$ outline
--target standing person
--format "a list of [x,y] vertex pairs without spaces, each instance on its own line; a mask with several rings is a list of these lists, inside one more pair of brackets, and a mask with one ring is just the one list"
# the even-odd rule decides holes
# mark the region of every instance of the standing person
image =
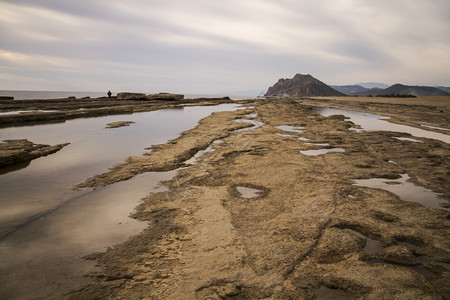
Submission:
[[110,99],[112,94],[111,92],[112,91],[108,90],[107,94]]

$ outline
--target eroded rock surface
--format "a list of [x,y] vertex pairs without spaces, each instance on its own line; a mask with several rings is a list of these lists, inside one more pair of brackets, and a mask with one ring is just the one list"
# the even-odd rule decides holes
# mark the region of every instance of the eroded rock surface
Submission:
[[[104,253],[94,255],[103,270],[92,275],[96,282],[71,294],[72,298],[173,299],[243,299],[311,299],[329,296],[349,298],[389,299],[445,299],[450,293],[450,243],[449,239],[450,217],[448,211],[430,208],[402,200],[390,192],[353,185],[353,180],[363,178],[397,178],[407,172],[415,183],[443,194],[443,201],[450,199],[449,188],[450,147],[448,143],[422,138],[423,143],[407,143],[396,139],[397,133],[376,131],[358,132],[349,129],[354,126],[342,117],[326,117],[312,113],[307,105],[315,100],[278,100],[251,103],[252,107],[241,111],[216,113],[202,120],[196,128],[185,132],[177,139],[154,148],[148,155],[130,158],[107,172],[89,179],[78,187],[99,187],[132,177],[142,172],[172,169],[184,166],[173,179],[167,182],[168,191],[150,194],[136,210],[133,217],[150,223],[148,229]],[[446,106],[439,108],[445,112],[404,105],[372,104],[371,112],[389,108],[389,114],[399,122],[412,124],[419,114],[433,124],[448,122],[449,112]],[[315,156],[302,155],[301,150],[316,149],[319,143],[331,148],[344,148],[345,152],[332,152]],[[264,125],[251,130],[239,131],[246,124],[232,121],[248,114]],[[264,191],[253,198],[245,198],[235,190],[239,185]],[[213,149],[204,153],[193,165],[185,166],[183,162],[209,146]],[[287,137],[279,127],[283,125],[305,128],[300,132],[290,132]],[[374,250],[366,249],[369,239],[380,245]],[[224,142],[212,144],[219,139]]]

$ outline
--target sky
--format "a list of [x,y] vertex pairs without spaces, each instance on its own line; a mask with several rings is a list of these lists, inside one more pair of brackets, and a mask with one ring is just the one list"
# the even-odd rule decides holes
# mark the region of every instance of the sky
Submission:
[[235,0],[44,0],[0,0],[0,89],[31,90],[101,91],[172,92],[190,94],[215,94],[226,92],[265,91],[280,78],[292,78],[296,73],[309,74],[328,84],[342,85],[363,82],[400,83],[412,85],[435,85],[450,86],[450,1],[446,0]]

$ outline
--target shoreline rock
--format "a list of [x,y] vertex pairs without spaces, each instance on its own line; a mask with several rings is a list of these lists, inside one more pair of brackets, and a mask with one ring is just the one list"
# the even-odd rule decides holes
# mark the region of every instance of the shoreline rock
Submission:
[[[447,211],[428,208],[401,199],[396,195],[383,190],[354,186],[353,179],[376,177],[389,178],[407,172],[416,182],[448,197],[449,144],[428,139],[422,143],[408,144],[397,141],[393,132],[354,132],[345,118],[324,116],[311,112],[311,105],[341,105],[337,102],[320,100],[278,100],[248,102],[246,109],[230,112],[218,112],[201,120],[197,126],[165,144],[154,146],[152,152],[142,156],[130,158],[105,173],[86,180],[80,187],[98,187],[129,179],[143,172],[181,168],[174,178],[163,183],[169,190],[149,194],[136,209],[132,217],[150,224],[148,229],[95,257],[102,270],[94,274],[92,283],[70,294],[68,298],[112,298],[217,299],[224,298],[311,299],[324,293],[334,293],[348,297],[370,299],[397,298],[438,299],[448,296],[450,272],[445,266],[450,260],[450,247],[448,241],[449,216]],[[389,111],[392,118],[396,116],[409,123],[420,122],[424,117],[434,126],[443,120],[439,111],[404,105],[364,103],[364,108],[373,112]],[[344,148],[346,152],[332,152],[317,156],[304,156],[299,151],[313,147],[298,138],[307,137],[310,143],[324,143]],[[236,186],[258,187],[266,192],[259,197],[247,199],[234,192]],[[245,131],[239,131],[245,124],[233,121],[249,115],[264,125]],[[365,250],[369,238],[386,248],[368,257]],[[293,132],[283,137],[281,125],[305,128],[302,132]],[[191,165],[182,164],[201,150],[212,147]],[[347,229],[360,233],[363,237],[350,233]],[[346,103],[347,107],[355,109],[354,103]]]
[[0,170],[4,167],[11,166],[22,163],[27,162],[42,156],[46,156],[54,153],[60,150],[71,143],[52,145],[35,144],[25,139],[19,139],[17,140],[4,140],[0,145]]
[[153,94],[147,95],[147,99],[152,100],[160,100],[173,101],[182,100],[184,99],[184,95],[180,94],[164,93],[161,93],[157,94]]

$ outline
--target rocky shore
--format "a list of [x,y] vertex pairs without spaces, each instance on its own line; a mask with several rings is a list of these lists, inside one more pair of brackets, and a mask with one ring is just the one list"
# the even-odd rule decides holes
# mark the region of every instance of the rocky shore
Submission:
[[[450,293],[449,189],[450,145],[443,141],[388,131],[357,131],[359,127],[343,115],[323,116],[317,113],[316,107],[331,107],[390,116],[389,122],[445,134],[449,134],[450,99],[446,97],[409,99],[335,98],[276,99],[240,101],[244,109],[228,112],[217,112],[199,122],[197,126],[165,144],[153,146],[148,154],[129,158],[112,167],[108,172],[88,178],[74,188],[98,188],[131,178],[144,172],[178,170],[174,178],[164,183],[168,190],[148,195],[131,216],[150,225],[147,229],[103,253],[92,253],[84,258],[98,262],[101,271],[87,275],[92,279],[90,284],[65,296],[75,299],[117,298],[122,299],[222,299],[227,298],[264,299],[386,299],[445,299]],[[229,99],[159,100],[60,99],[29,101],[0,101],[0,112],[27,111],[13,115],[0,115],[1,126],[17,126],[37,123],[62,122],[66,119],[197,105],[211,105],[230,101]],[[410,182],[438,193],[443,205],[436,209],[405,200],[388,191],[355,185],[357,179],[381,178],[392,185],[407,174]],[[3,161],[14,164],[57,151],[66,145],[37,145],[26,140],[1,142]],[[111,126],[126,126],[126,120]]]
[[52,145],[35,144],[25,139],[20,139],[18,140],[6,140],[0,143],[0,171],[7,167],[30,162],[30,161],[39,157],[49,155],[54,153],[60,150],[66,146],[70,144],[68,143],[55,145],[51,146]]
[[[409,134],[386,131],[356,131],[357,126],[341,115],[325,117],[313,111],[312,106],[345,108],[390,116],[392,122],[420,128],[424,123],[432,131],[449,134],[450,99],[382,100],[342,99],[300,99],[245,101],[247,109],[230,112],[218,112],[202,120],[197,126],[166,144],[153,147],[152,152],[140,157],[132,157],[110,169],[79,184],[76,188],[99,187],[130,178],[144,172],[178,169],[177,175],[166,183],[167,191],[150,194],[137,208],[132,217],[149,223],[149,227],[141,233],[103,253],[93,253],[85,259],[96,259],[102,271],[90,275],[94,282],[68,296],[74,299],[116,298],[121,299],[149,298],[154,299],[321,299],[326,298],[347,299],[357,298],[380,299],[445,299],[450,293],[450,243],[449,239],[450,215],[446,207],[450,198],[449,186],[450,146],[445,142],[424,138],[417,142],[397,138],[411,138]],[[354,185],[356,179],[380,178],[391,179],[399,178],[408,173],[411,182],[439,193],[444,204],[440,210],[407,201],[388,191]],[[320,148],[343,150],[319,155],[305,155],[306,151]],[[251,123],[235,121],[244,119],[259,125],[252,127]],[[187,162],[196,155],[195,164]]]

